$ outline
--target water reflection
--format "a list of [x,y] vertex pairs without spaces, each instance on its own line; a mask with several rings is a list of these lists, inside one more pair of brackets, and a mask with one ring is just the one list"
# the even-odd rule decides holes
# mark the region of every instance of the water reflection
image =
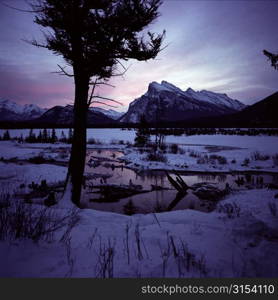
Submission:
[[[88,208],[99,210],[116,212],[128,214],[157,212],[186,209],[192,209],[206,212],[210,212],[215,208],[216,202],[207,200],[201,200],[189,190],[183,194],[178,193],[170,184],[164,171],[143,171],[138,173],[126,167],[126,165],[118,159],[124,154],[119,151],[101,149],[103,150],[88,150],[87,163],[85,170],[86,178],[86,186],[83,192],[83,205]],[[269,174],[246,174],[242,175],[228,174],[187,174],[180,175],[187,185],[191,186],[194,184],[204,182],[215,184],[219,189],[223,189],[227,186],[233,189],[252,188],[260,188],[269,183],[278,183],[278,176]],[[129,187],[133,190],[137,187],[141,186],[142,192],[135,193],[130,195],[123,190],[116,190],[112,188],[105,197],[101,185],[108,186],[118,186]]]

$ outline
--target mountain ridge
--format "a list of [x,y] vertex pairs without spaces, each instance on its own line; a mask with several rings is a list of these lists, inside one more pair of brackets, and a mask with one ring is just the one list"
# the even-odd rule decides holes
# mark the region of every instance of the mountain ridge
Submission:
[[18,121],[31,120],[40,117],[43,113],[47,111],[47,109],[46,108],[42,108],[34,104],[29,104],[21,105],[8,99],[0,98],[0,119],[3,121],[7,120],[8,121],[12,120],[14,121]]
[[147,92],[130,103],[128,111],[120,118],[119,122],[130,123],[139,123],[141,115],[144,115],[147,121],[152,123],[157,122],[168,122],[172,120],[179,121],[204,117],[216,116],[228,114],[239,111],[245,108],[247,106],[235,99],[230,98],[225,94],[216,93],[204,90],[200,91],[195,91],[191,88],[189,88],[185,91],[166,81],[162,81],[160,84],[154,81],[149,84]]

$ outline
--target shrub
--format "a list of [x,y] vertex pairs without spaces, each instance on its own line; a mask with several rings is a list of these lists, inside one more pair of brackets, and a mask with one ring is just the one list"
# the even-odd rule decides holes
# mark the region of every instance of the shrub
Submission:
[[94,138],[89,138],[87,142],[88,144],[92,144],[101,145],[102,143],[98,140]]
[[206,161],[205,157],[201,157],[197,159],[197,164],[203,164],[207,163],[207,159]]
[[167,162],[167,158],[163,153],[159,152],[150,152],[152,153],[148,153],[146,157],[147,162],[148,161],[152,161]]
[[250,159],[249,158],[245,158],[242,164],[242,166],[248,166],[250,162]]
[[201,155],[202,154],[194,150],[189,150],[189,156],[195,158],[199,158]]
[[179,148],[179,154],[185,154],[185,150],[181,148]]
[[272,156],[273,162],[275,166],[278,166],[278,153]]
[[56,160],[52,159],[47,159],[42,156],[44,155],[37,155],[39,156],[35,156],[28,159],[29,162],[35,164],[43,164],[49,162],[53,162]]
[[209,158],[212,163],[215,163],[216,160],[219,164],[227,164],[227,160],[226,157],[218,155],[212,154],[214,155],[210,155]]
[[218,158],[218,163],[221,164],[227,164],[227,160],[226,157],[220,156]]
[[275,202],[268,202],[268,206],[270,211],[273,217],[274,215],[274,217],[277,216],[277,207]]
[[7,192],[5,192],[1,191],[0,196],[0,209],[4,207],[6,207],[10,206],[10,194]]
[[251,159],[257,161],[259,160],[264,161],[269,159],[270,158],[269,155],[264,155],[259,152],[260,151],[256,151],[251,154]]
[[236,217],[240,217],[240,206],[233,202],[234,203],[225,203],[224,205],[220,204],[218,207],[218,212],[226,214],[228,218],[233,219]]
[[177,154],[179,149],[178,145],[176,144],[172,144],[170,147],[170,153]]
[[41,240],[46,241],[52,241],[54,232],[58,231],[68,224],[72,222],[72,220],[77,218],[78,211],[75,209],[72,210],[64,216],[59,216],[52,210],[48,208],[38,208],[31,205],[27,205],[20,201],[13,201],[9,207],[0,207],[0,240],[11,239],[11,240],[18,239],[32,239],[35,243]]

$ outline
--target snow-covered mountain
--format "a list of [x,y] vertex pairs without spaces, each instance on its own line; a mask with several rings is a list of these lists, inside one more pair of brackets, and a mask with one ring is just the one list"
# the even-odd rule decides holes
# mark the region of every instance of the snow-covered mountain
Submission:
[[39,117],[45,112],[48,110],[44,108],[40,108],[39,106],[33,104],[29,104],[21,105],[9,100],[0,98],[0,120],[3,121],[19,121],[30,120],[35,119]]
[[139,122],[143,114],[148,122],[159,122],[163,121],[170,122],[174,122],[195,119],[205,117],[220,116],[218,115],[230,114],[241,110],[245,108],[245,105],[239,101],[230,98],[225,94],[216,93],[204,90],[200,91],[195,91],[190,88],[184,91],[172,84],[162,80],[161,84],[154,82],[150,83],[147,92],[139,98],[130,103],[127,113],[120,118],[120,122],[133,123]]
[[[4,99],[0,98],[0,121],[26,121],[38,119],[38,121],[51,122],[62,124],[67,124],[72,123],[73,115],[73,107],[69,105],[64,106],[56,106],[50,109],[45,109],[33,104],[29,104],[21,105],[9,100]],[[108,123],[111,121],[119,119],[124,113],[121,113],[111,109],[107,110],[101,108],[95,107],[90,109],[91,113],[89,113],[88,120],[90,124],[92,120],[94,116],[95,123]]]
[[119,119],[123,114],[124,116],[124,113],[123,112],[119,112],[112,109],[108,109],[108,110],[98,107],[91,107],[90,110],[94,112],[99,112],[115,120]]
[[[41,117],[37,118],[34,122],[47,124],[60,126],[61,125],[66,126],[64,125],[72,126],[73,124],[74,115],[73,110],[73,106],[71,105],[68,105],[64,106],[55,106],[52,108],[46,111]],[[116,122],[116,121],[111,118],[100,112],[89,110],[87,116],[87,125],[90,126],[102,124],[112,124]]]

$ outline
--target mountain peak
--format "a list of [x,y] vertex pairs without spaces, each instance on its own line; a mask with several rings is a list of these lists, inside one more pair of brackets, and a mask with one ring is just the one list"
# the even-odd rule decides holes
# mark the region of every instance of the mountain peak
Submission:
[[156,122],[157,118],[157,112],[159,109],[160,121],[179,121],[227,114],[236,112],[244,108],[246,106],[239,101],[229,98],[227,95],[223,94],[206,91],[194,91],[191,87],[184,91],[172,84],[164,80],[159,83],[154,81],[149,84],[148,91],[143,96],[136,99],[130,103],[128,111],[120,120],[122,122],[135,123],[140,121],[140,116],[143,114],[148,122]]
[[163,80],[160,85],[159,83],[154,81],[149,84],[147,95],[149,93],[155,92],[168,91],[177,93],[178,92],[182,92],[182,90],[174,85],[168,82]]
[[190,87],[185,91],[191,93],[195,93],[195,91]]

